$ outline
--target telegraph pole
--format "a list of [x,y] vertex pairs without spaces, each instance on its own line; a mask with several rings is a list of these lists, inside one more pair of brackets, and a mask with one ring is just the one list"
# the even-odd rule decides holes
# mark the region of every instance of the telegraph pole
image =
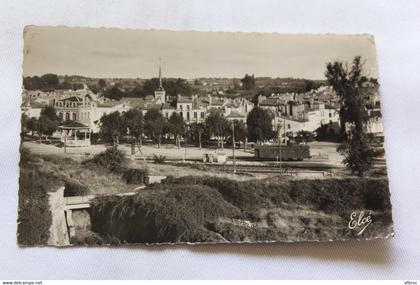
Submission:
[[278,158],[279,162],[278,160],[279,171],[281,172],[281,163],[282,159],[281,146],[281,122],[279,122],[278,125]]
[[236,166],[235,149],[235,135],[234,120],[232,120],[232,133],[233,149],[233,173],[236,174]]

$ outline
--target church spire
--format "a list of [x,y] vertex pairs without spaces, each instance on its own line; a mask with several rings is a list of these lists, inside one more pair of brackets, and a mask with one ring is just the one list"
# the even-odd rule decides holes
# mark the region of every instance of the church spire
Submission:
[[159,58],[159,90],[163,90],[162,81],[161,66],[161,58]]

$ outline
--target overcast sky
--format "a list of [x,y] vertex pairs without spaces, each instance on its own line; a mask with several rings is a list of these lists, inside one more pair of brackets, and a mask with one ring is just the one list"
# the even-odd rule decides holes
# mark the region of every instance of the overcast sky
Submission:
[[376,55],[373,39],[365,35],[340,36],[334,35],[301,35],[237,33],[183,32],[161,31],[52,27],[39,27],[31,26],[26,28],[24,35],[25,42],[23,71],[24,75],[41,75],[47,73],[54,73],[62,75],[80,75],[92,77],[114,77],[149,78],[158,76],[158,62],[161,57],[163,76],[188,78],[205,77],[242,77],[247,73],[259,76],[305,78],[312,79],[324,79],[325,66],[326,62],[337,60],[350,62],[354,56],[361,55],[366,61],[365,65],[366,75],[377,77]]

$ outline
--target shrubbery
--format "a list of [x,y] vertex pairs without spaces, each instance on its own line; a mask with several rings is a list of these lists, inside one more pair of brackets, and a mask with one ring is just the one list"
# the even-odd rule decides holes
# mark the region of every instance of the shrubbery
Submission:
[[76,181],[67,181],[65,182],[64,197],[77,196],[84,196],[89,194],[89,189],[87,186]]
[[17,239],[19,245],[28,246],[45,245],[49,237],[49,229],[52,221],[47,192],[48,193],[56,190],[62,185],[62,181],[54,175],[40,171],[37,160],[25,149],[21,148],[20,172],[19,183],[19,194]]
[[185,177],[168,179],[166,183],[177,184],[185,184],[190,185],[201,184],[213,187],[219,191],[227,201],[247,212],[263,207],[275,206],[284,203],[295,203],[305,205],[310,205],[318,210],[322,210],[329,213],[341,214],[347,216],[349,211],[360,209],[367,209],[385,211],[389,211],[391,206],[389,194],[388,181],[385,179],[363,178],[335,179],[309,180],[276,181],[262,180],[253,180],[244,182],[240,182],[224,178],[211,177],[207,176],[197,177],[187,176]]
[[145,181],[146,176],[147,178],[148,172],[146,169],[129,169],[124,172],[123,177],[127,183],[128,184],[143,184]]
[[214,222],[220,217],[236,217],[241,215],[239,210],[224,200],[220,193],[214,189],[200,185],[192,186],[173,185],[169,187],[163,184],[153,187],[153,193],[160,192],[160,195],[137,195],[129,197],[105,197],[97,198],[92,205],[92,229],[97,232],[112,235],[123,241],[134,242],[180,242],[213,241],[221,240],[219,236],[213,232],[206,230],[204,225]]
[[155,164],[163,164],[165,162],[166,158],[166,156],[162,155],[158,155],[154,154],[153,156],[153,160]]
[[94,156],[92,160],[88,160],[85,164],[91,163],[95,163],[97,165],[101,166],[114,172],[122,172],[127,162],[127,160],[124,153],[116,148],[117,147],[111,147],[113,148],[109,148],[105,151],[98,154]]

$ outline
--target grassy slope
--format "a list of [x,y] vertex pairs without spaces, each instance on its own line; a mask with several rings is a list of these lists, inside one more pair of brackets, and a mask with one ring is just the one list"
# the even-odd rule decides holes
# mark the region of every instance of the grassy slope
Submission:
[[23,150],[21,154],[20,168],[19,187],[18,223],[17,234],[18,244],[24,246],[45,245],[49,237],[49,229],[51,222],[51,213],[49,209],[48,198],[47,192],[51,192],[63,185],[59,178],[52,173],[45,172],[38,167],[42,162],[35,158],[29,156],[29,153]]
[[347,229],[348,219],[352,210],[370,210],[374,216],[374,222],[361,238],[369,238],[389,235],[392,225],[391,210],[387,180],[382,179],[336,179],[285,181],[278,178],[240,182],[227,179],[211,177],[185,177],[173,179],[162,185],[157,185],[132,197],[119,197],[98,198],[92,209],[94,214],[92,221],[94,230],[104,234],[111,234],[119,240],[130,242],[182,242],[247,241],[318,240],[347,239],[356,237],[356,232]]

